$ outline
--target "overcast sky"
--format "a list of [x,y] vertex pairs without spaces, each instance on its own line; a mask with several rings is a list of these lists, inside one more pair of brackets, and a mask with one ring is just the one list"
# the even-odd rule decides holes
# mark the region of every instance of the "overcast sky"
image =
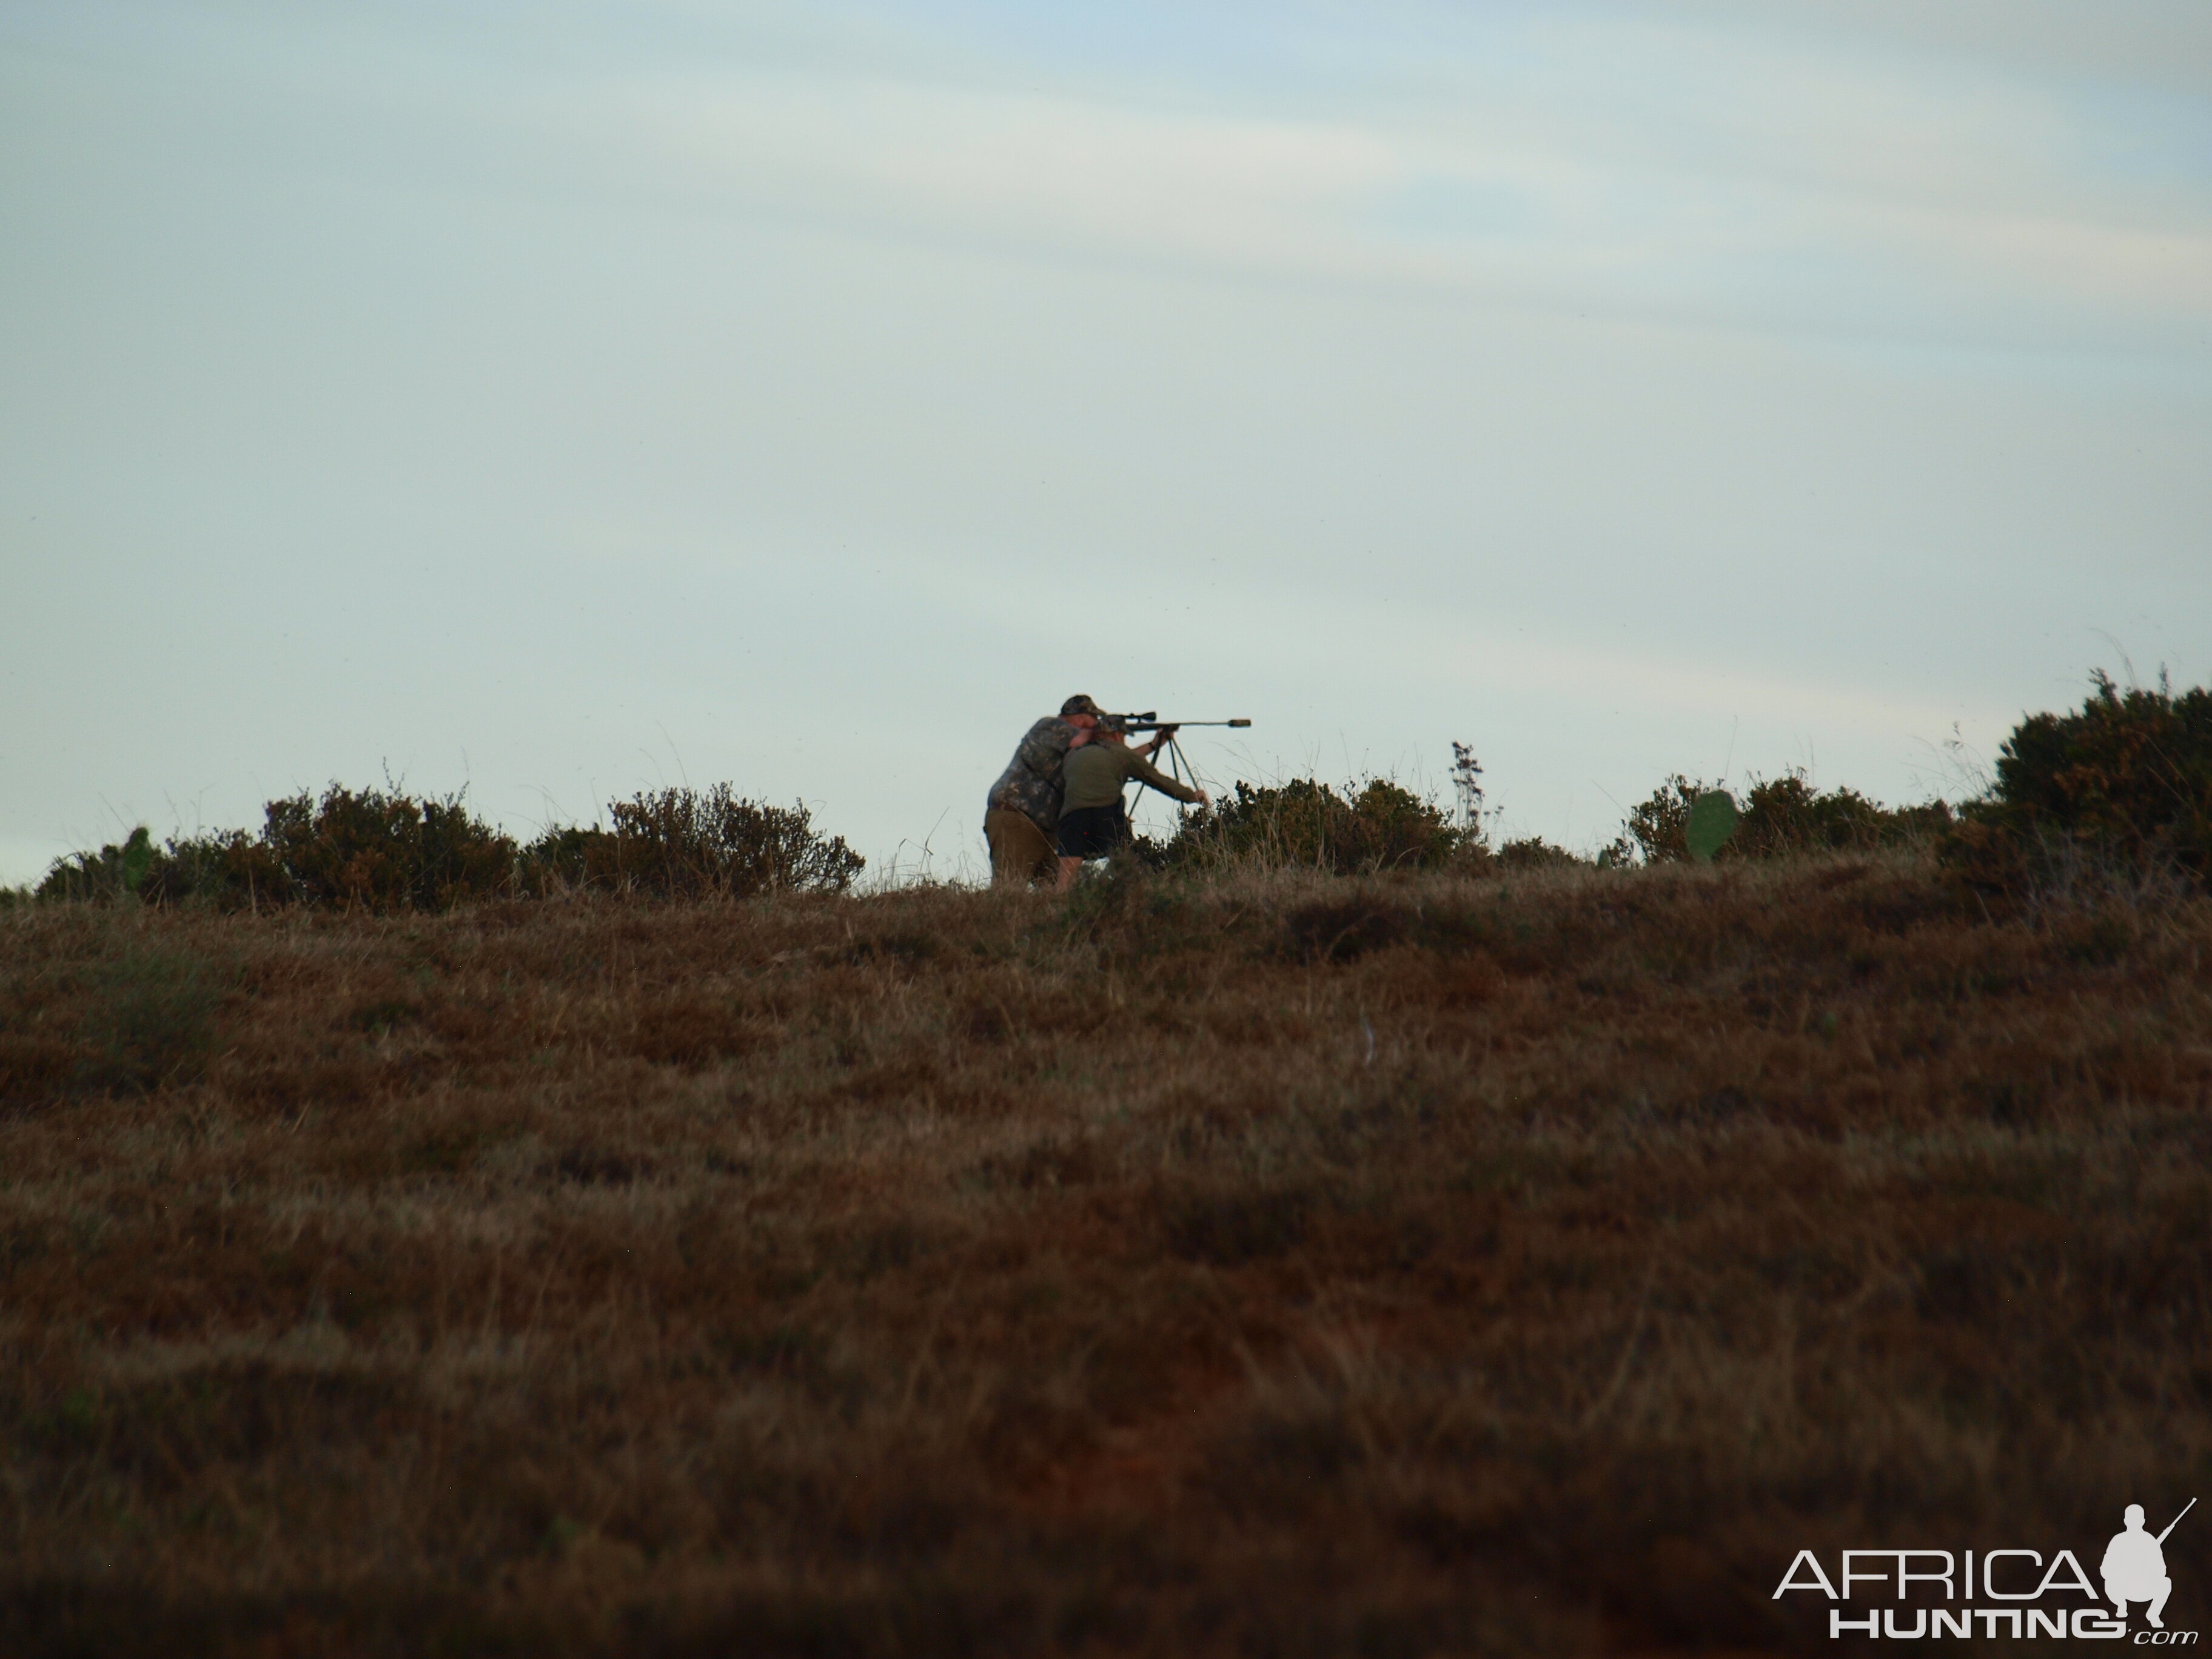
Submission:
[[1589,848],[1669,771],[1735,781],[1795,765],[1893,801],[1958,788],[1950,741],[1987,758],[2021,712],[2078,702],[2091,666],[2203,682],[2212,649],[2212,8],[2197,0],[1461,4],[847,3],[0,0],[0,882],[126,830],[253,824],[266,798],[336,781],[453,791],[514,830],[591,818],[609,797],[686,780],[809,805],[872,860],[975,866],[984,791],[1027,722],[1068,695],[1255,726],[1189,747],[1215,779],[1382,773],[1440,789],[1455,738],[1475,748],[1507,830]]

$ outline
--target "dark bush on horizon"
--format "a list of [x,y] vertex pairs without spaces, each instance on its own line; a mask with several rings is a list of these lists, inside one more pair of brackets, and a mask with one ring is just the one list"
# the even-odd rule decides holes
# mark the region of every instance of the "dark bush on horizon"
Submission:
[[173,903],[189,900],[224,904],[234,886],[242,906],[252,902],[255,888],[271,904],[292,902],[281,864],[262,843],[239,830],[171,838],[156,847],[143,825],[135,828],[124,843],[105,845],[96,852],[80,852],[57,860],[30,895],[36,899],[101,902],[141,900],[155,903]]
[[610,806],[613,828],[555,828],[523,850],[510,836],[471,815],[459,796],[418,800],[398,792],[354,791],[334,784],[318,799],[306,793],[268,803],[258,836],[236,830],[173,837],[156,848],[143,826],[122,843],[58,860],[34,891],[40,900],[205,905],[222,909],[301,907],[381,912],[443,910],[467,902],[580,890],[651,896],[745,896],[772,890],[845,891],[865,863],[842,840],[816,832],[803,805],[784,809],[739,799],[726,783],[702,793],[674,788]]
[[[1487,856],[1507,870],[1519,871],[1582,867],[1591,862],[1567,849],[1546,841],[1540,836],[1509,840]],[[1468,849],[1479,863],[1483,849],[1477,847]]]
[[1158,861],[1170,868],[1210,869],[1243,863],[1324,869],[1340,874],[1442,866],[1477,846],[1441,809],[1394,782],[1374,778],[1349,799],[1317,781],[1300,778],[1279,786],[1255,786],[1239,781],[1232,795],[1185,817],[1182,826],[1158,854]]
[[1973,879],[1992,886],[2013,887],[2084,860],[2143,873],[2177,869],[2198,884],[2212,884],[2212,690],[2200,687],[2174,695],[2162,676],[2157,689],[2134,687],[2123,693],[2102,670],[2093,674],[2094,690],[2077,713],[2031,714],[2002,745],[1990,794],[1965,807],[1943,849],[1945,860]]
[[123,844],[106,844],[96,853],[82,851],[57,860],[33,891],[37,898],[107,902],[138,895],[159,854],[151,843],[149,831],[143,826],[135,829]]
[[[1720,860],[1765,859],[1819,852],[1869,851],[1939,836],[1954,822],[1951,810],[1943,801],[1890,809],[1848,787],[1823,792],[1813,788],[1802,769],[1792,769],[1776,778],[1754,781],[1747,793],[1735,833],[1715,856]],[[1645,863],[1687,861],[1686,827],[1691,810],[1702,793],[1721,787],[1675,774],[1630,812],[1626,833],[1609,850],[1611,862],[1626,862],[1639,851]]]
[[841,837],[827,836],[814,829],[803,803],[783,808],[739,798],[726,782],[702,792],[673,787],[611,805],[611,828],[554,830],[530,846],[522,855],[521,878],[526,890],[541,893],[566,888],[665,897],[749,897],[774,891],[842,892],[848,890],[866,863]]
[[447,909],[460,902],[497,896],[511,884],[517,848],[514,839],[470,815],[459,796],[422,801],[374,790],[351,791],[333,784],[317,803],[307,793],[269,803],[258,850],[275,860],[294,902],[381,911]]
[[510,836],[471,815],[460,795],[419,800],[398,791],[359,790],[332,784],[318,799],[307,791],[266,803],[260,835],[234,830],[171,839],[155,853],[137,895],[152,903],[208,903],[222,908],[303,906],[383,913],[445,909],[512,891],[517,845]]

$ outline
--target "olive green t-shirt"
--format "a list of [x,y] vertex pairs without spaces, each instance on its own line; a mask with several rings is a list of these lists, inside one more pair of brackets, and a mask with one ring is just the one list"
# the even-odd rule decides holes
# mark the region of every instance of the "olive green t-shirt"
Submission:
[[1197,792],[1165,775],[1133,749],[1119,744],[1093,742],[1069,751],[1061,769],[1064,793],[1062,813],[1119,803],[1125,783],[1132,777],[1182,802],[1196,803]]

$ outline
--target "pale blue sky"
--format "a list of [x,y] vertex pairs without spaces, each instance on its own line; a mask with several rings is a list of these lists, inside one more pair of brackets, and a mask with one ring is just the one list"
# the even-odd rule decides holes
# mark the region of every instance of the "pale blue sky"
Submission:
[[1318,5],[210,4],[0,4],[0,881],[128,827],[251,824],[267,796],[337,780],[453,790],[519,830],[684,777],[809,804],[878,863],[930,842],[940,872],[974,851],[983,791],[1026,721],[1072,690],[1195,716],[1252,715],[1249,741],[1192,745],[1215,777],[1381,771],[1438,784],[1455,737],[1476,747],[1509,830],[1591,846],[1667,771],[1771,773],[1792,763],[1895,800],[1940,787],[1953,732],[1985,756],[2022,711],[2076,701],[2093,664],[2203,681],[2212,668],[2212,13],[2200,3]]

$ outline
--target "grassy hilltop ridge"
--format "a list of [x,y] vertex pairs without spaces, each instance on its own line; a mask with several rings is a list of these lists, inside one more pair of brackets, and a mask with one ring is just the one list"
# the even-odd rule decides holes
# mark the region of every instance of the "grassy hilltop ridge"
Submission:
[[[2103,1540],[2122,1502],[2202,1491],[2212,1472],[2212,902],[2118,885],[1996,906],[1911,850],[1620,871],[1563,867],[1344,879],[1290,872],[1101,880],[1070,899],[949,890],[660,904],[557,898],[397,916],[34,905],[0,914],[0,1423],[9,1445],[0,1620],[11,1653],[1395,1653],[1826,1650],[1822,1615],[1769,1598],[1796,1548]],[[2207,1576],[2178,1536],[2176,1614]]]

